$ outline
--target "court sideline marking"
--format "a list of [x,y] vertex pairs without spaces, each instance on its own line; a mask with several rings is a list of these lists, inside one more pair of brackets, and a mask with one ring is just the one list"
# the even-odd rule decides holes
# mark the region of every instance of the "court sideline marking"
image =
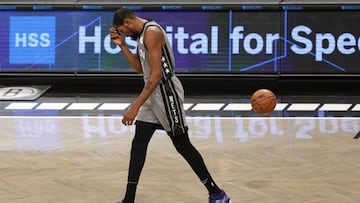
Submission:
[[[46,102],[42,103],[32,102],[12,102],[2,109],[5,110],[71,110],[115,110],[126,110],[132,103],[96,103],[92,102],[84,103],[66,103],[62,102],[56,103],[50,103]],[[275,111],[317,111],[315,110],[324,111],[360,111],[360,104],[347,104],[325,103],[324,104],[318,103],[277,103]],[[184,109],[188,111],[252,111],[251,103],[184,103]]]

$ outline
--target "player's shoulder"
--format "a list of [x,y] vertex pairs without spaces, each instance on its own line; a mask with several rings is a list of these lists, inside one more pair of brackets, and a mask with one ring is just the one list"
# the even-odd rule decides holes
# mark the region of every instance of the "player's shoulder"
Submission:
[[164,35],[160,27],[156,25],[152,25],[148,26],[145,32],[145,34],[146,38],[151,39],[159,39],[163,38],[163,34]]
[[152,20],[150,20],[146,22],[146,31],[155,32],[160,32],[162,30],[160,25],[156,22]]
[[154,25],[149,25],[146,30],[146,32],[155,33],[162,33],[162,31],[159,26],[160,25],[152,24]]

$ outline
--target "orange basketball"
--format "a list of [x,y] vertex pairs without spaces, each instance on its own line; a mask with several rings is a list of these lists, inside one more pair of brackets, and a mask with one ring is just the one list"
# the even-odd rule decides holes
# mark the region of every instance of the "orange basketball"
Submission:
[[271,91],[267,89],[259,89],[252,94],[251,99],[251,104],[254,112],[261,115],[266,115],[272,113],[275,108],[276,104],[276,98],[275,94]]

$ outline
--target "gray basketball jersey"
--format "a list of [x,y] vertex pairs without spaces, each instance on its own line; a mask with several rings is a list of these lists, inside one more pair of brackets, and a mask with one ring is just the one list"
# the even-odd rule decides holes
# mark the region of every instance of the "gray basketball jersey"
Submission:
[[140,109],[136,120],[152,123],[159,124],[169,133],[167,134],[174,136],[184,134],[187,130],[187,128],[183,106],[184,98],[184,93],[182,85],[179,79],[175,75],[174,69],[175,65],[173,52],[165,32],[160,25],[153,21],[149,21],[145,23],[142,31],[139,36],[137,42],[137,50],[143,70],[143,78],[145,83],[150,78],[151,70],[148,59],[148,51],[144,42],[144,38],[145,32],[149,26],[156,26],[161,29],[165,37],[165,44],[162,48],[162,55],[161,59],[162,65],[162,70],[163,78],[151,96],[147,100]]

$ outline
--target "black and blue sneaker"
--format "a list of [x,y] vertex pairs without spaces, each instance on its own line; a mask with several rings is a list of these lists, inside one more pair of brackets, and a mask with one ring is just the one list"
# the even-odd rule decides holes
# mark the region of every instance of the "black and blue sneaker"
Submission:
[[231,203],[230,199],[224,191],[223,190],[220,194],[214,195],[210,195],[209,198],[209,203]]

